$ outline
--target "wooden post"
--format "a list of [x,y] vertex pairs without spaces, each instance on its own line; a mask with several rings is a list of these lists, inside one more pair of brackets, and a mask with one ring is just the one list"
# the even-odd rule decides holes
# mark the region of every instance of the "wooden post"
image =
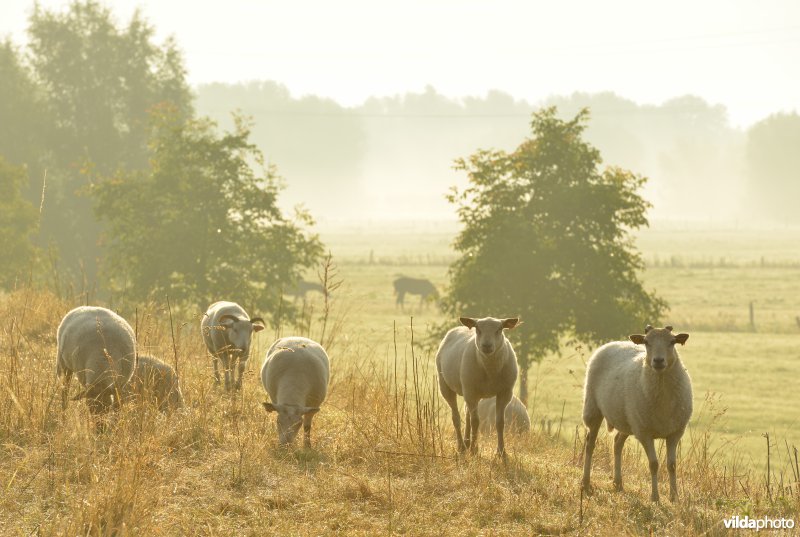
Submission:
[[754,320],[754,303],[751,301],[749,304],[749,310],[750,330],[753,332],[757,331],[756,330]]

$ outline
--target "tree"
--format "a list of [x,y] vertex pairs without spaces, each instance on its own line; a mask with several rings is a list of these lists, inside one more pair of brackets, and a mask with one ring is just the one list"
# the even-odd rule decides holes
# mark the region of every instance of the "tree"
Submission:
[[13,286],[15,282],[27,276],[24,272],[30,268],[30,263],[34,253],[30,236],[34,232],[36,224],[36,212],[33,206],[21,197],[21,189],[27,180],[24,168],[12,166],[0,155],[0,190],[3,194],[0,198],[0,287],[7,289]]
[[182,59],[172,39],[160,46],[153,42],[154,30],[137,11],[125,26],[117,24],[110,10],[96,1],[72,1],[64,13],[47,10],[36,4],[28,26],[29,39],[28,56],[48,120],[39,142],[48,155],[48,188],[42,223],[43,237],[59,246],[63,263],[70,272],[76,272],[79,266],[89,280],[94,280],[96,260],[102,253],[98,245],[101,230],[92,215],[91,200],[86,196],[89,185],[87,169],[104,176],[119,170],[142,170],[148,167],[149,110],[168,102],[184,119],[192,114],[191,99]]
[[746,155],[748,176],[749,204],[761,217],[786,223],[800,223],[800,213],[797,209],[797,200],[800,196],[800,154],[797,150],[800,145],[800,114],[775,114],[753,126],[747,133]]
[[461,192],[454,189],[447,199],[456,206],[463,228],[453,244],[461,256],[450,268],[450,285],[444,301],[445,310],[454,316],[521,316],[525,323],[512,332],[522,371],[520,397],[527,398],[527,365],[558,349],[561,337],[567,335],[585,343],[597,343],[641,329],[648,322],[656,322],[667,305],[643,287],[636,272],[644,267],[629,231],[647,225],[646,212],[649,206],[637,193],[647,179],[613,166],[600,171],[600,152],[581,139],[589,116],[585,109],[568,121],[558,120],[555,108],[546,108],[534,114],[531,125],[532,135],[513,152],[479,150],[467,159],[456,160],[456,169],[466,171],[470,185]]
[[[313,223],[308,215],[298,211],[294,220],[287,219],[276,206],[280,187],[273,167],[264,169],[262,154],[249,142],[250,130],[244,122],[237,119],[234,131],[216,136],[213,123],[207,120],[183,121],[167,109],[154,116],[155,136],[151,145],[151,168],[145,172],[118,173],[111,179],[97,183],[92,190],[97,216],[108,224],[107,236],[109,255],[105,269],[115,288],[138,301],[154,295],[190,302],[203,309],[213,300],[230,299],[263,312],[278,312],[281,286],[298,279],[301,270],[314,264],[323,251],[319,239],[304,232],[301,226]],[[260,173],[254,172],[253,165],[260,167]]]

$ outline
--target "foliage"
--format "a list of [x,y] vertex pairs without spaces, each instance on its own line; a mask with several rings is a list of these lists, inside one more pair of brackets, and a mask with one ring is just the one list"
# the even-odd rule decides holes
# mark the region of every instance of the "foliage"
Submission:
[[522,366],[558,349],[561,335],[570,334],[580,341],[596,343],[623,335],[658,320],[666,303],[644,289],[636,273],[644,266],[628,231],[647,225],[646,212],[649,206],[637,193],[646,179],[623,169],[610,167],[600,172],[600,152],[581,139],[589,116],[586,109],[567,122],[556,118],[556,108],[548,108],[534,114],[531,126],[533,135],[511,153],[483,150],[456,162],[456,169],[467,172],[470,185],[461,192],[454,190],[447,199],[456,206],[463,227],[453,246],[462,255],[450,268],[451,284],[443,306],[451,315],[488,316],[521,315],[525,323],[515,331]]
[[760,216],[783,223],[800,223],[800,213],[797,209],[797,201],[800,197],[800,154],[794,148],[800,147],[800,116],[796,113],[776,114],[754,125],[747,133],[747,161],[749,194],[748,198]]
[[[119,173],[111,179],[95,184],[93,194],[97,216],[108,224],[109,256],[106,269],[115,286],[135,299],[144,299],[153,294],[191,302],[204,309],[213,300],[230,299],[257,310],[276,312],[279,306],[281,285],[297,279],[302,268],[311,266],[322,253],[318,237],[305,235],[300,226],[313,223],[306,213],[298,211],[294,220],[286,219],[277,206],[279,187],[274,168],[264,169],[262,155],[249,141],[250,129],[238,118],[234,131],[217,137],[212,122],[196,120],[185,122],[168,110],[163,110],[153,118],[156,133],[151,146],[151,166],[150,171]],[[253,165],[261,167],[259,174],[254,171]]]
[[24,168],[12,166],[4,158],[0,156],[0,209],[0,288],[11,288],[15,283],[27,276],[24,271],[29,268],[34,252],[30,239],[36,225],[36,213],[34,207],[20,196],[21,188],[25,182],[26,176]]
[[117,24],[108,8],[91,1],[73,1],[64,13],[49,11],[37,4],[30,18],[28,56],[46,120],[37,137],[37,152],[46,156],[48,172],[48,191],[42,223],[43,238],[59,246],[65,266],[74,273],[80,265],[90,279],[94,279],[96,258],[103,254],[98,245],[100,228],[92,216],[91,201],[84,195],[88,184],[87,165],[99,174],[110,174],[119,169],[134,170],[147,168],[149,130],[148,113],[155,106],[167,103],[179,110],[182,117],[191,116],[191,95],[186,81],[183,61],[174,42],[170,40],[160,47],[153,42],[154,29],[136,12],[125,26]]

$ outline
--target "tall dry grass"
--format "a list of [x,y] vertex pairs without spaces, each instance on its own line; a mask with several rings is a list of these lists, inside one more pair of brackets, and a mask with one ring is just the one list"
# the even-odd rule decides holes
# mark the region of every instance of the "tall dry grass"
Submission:
[[[679,457],[680,503],[650,504],[648,470],[640,448],[630,441],[624,456],[626,493],[611,491],[611,438],[601,438],[595,453],[595,496],[583,499],[579,491],[583,431],[559,431],[560,439],[541,433],[509,440],[507,465],[493,458],[493,438],[482,438],[480,457],[458,456],[448,410],[439,397],[432,354],[420,350],[398,327],[388,348],[369,339],[330,340],[332,373],[329,397],[314,422],[313,449],[279,449],[274,424],[259,404],[265,397],[256,375],[270,338],[258,341],[240,393],[230,397],[215,385],[199,332],[199,315],[155,303],[128,312],[142,349],[177,364],[187,408],[167,416],[144,403],[128,405],[108,416],[108,427],[98,431],[83,402],[72,402],[64,413],[56,403],[59,386],[54,375],[56,326],[73,304],[38,290],[22,289],[0,300],[0,509],[0,535],[392,535],[520,535],[553,534],[610,535],[724,535],[723,519],[733,515],[792,517],[800,523],[800,483],[796,451],[771,439],[771,472],[763,474],[721,462],[709,430],[720,412],[710,400],[683,441]],[[284,334],[307,327],[314,338],[324,325],[329,338],[346,317],[284,329]]]

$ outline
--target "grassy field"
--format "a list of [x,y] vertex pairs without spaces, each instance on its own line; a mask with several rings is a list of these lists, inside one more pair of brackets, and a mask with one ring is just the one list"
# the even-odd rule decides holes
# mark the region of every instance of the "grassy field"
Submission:
[[[131,405],[111,417],[107,431],[97,432],[83,403],[73,403],[61,413],[53,371],[56,325],[73,304],[38,290],[21,290],[0,301],[0,428],[0,535],[394,535],[515,535],[550,534],[611,535],[725,535],[723,519],[735,515],[791,517],[800,523],[800,488],[793,448],[797,444],[800,365],[800,332],[793,318],[800,313],[800,251],[786,255],[774,241],[800,245],[800,232],[697,232],[698,249],[685,229],[652,232],[638,239],[649,267],[642,277],[671,303],[670,322],[692,336],[681,354],[694,382],[696,411],[679,455],[680,503],[650,504],[647,463],[637,442],[629,441],[625,454],[626,493],[611,492],[609,439],[604,432],[595,455],[595,497],[582,500],[579,489],[582,430],[579,426],[582,379],[590,349],[566,347],[530,370],[530,409],[536,429],[532,436],[510,440],[510,461],[505,465],[492,458],[493,438],[483,438],[480,457],[456,457],[451,423],[436,389],[432,354],[419,344],[443,314],[408,300],[405,312],[395,308],[391,282],[398,274],[429,278],[441,288],[446,281],[453,227],[433,225],[343,228],[323,231],[343,280],[325,329],[333,367],[329,398],[314,422],[314,449],[278,449],[274,423],[259,405],[265,396],[256,376],[265,351],[278,332],[321,336],[320,300],[309,295],[310,327],[271,327],[258,335],[242,393],[231,399],[215,386],[198,330],[199,312],[174,311],[175,338],[165,306],[158,303],[138,310],[139,346],[178,364],[188,408],[164,416],[145,405]],[[766,474],[767,442],[761,433],[770,433],[770,475]],[[748,303],[755,306],[755,331],[749,325]],[[752,242],[763,233],[761,250]]]

